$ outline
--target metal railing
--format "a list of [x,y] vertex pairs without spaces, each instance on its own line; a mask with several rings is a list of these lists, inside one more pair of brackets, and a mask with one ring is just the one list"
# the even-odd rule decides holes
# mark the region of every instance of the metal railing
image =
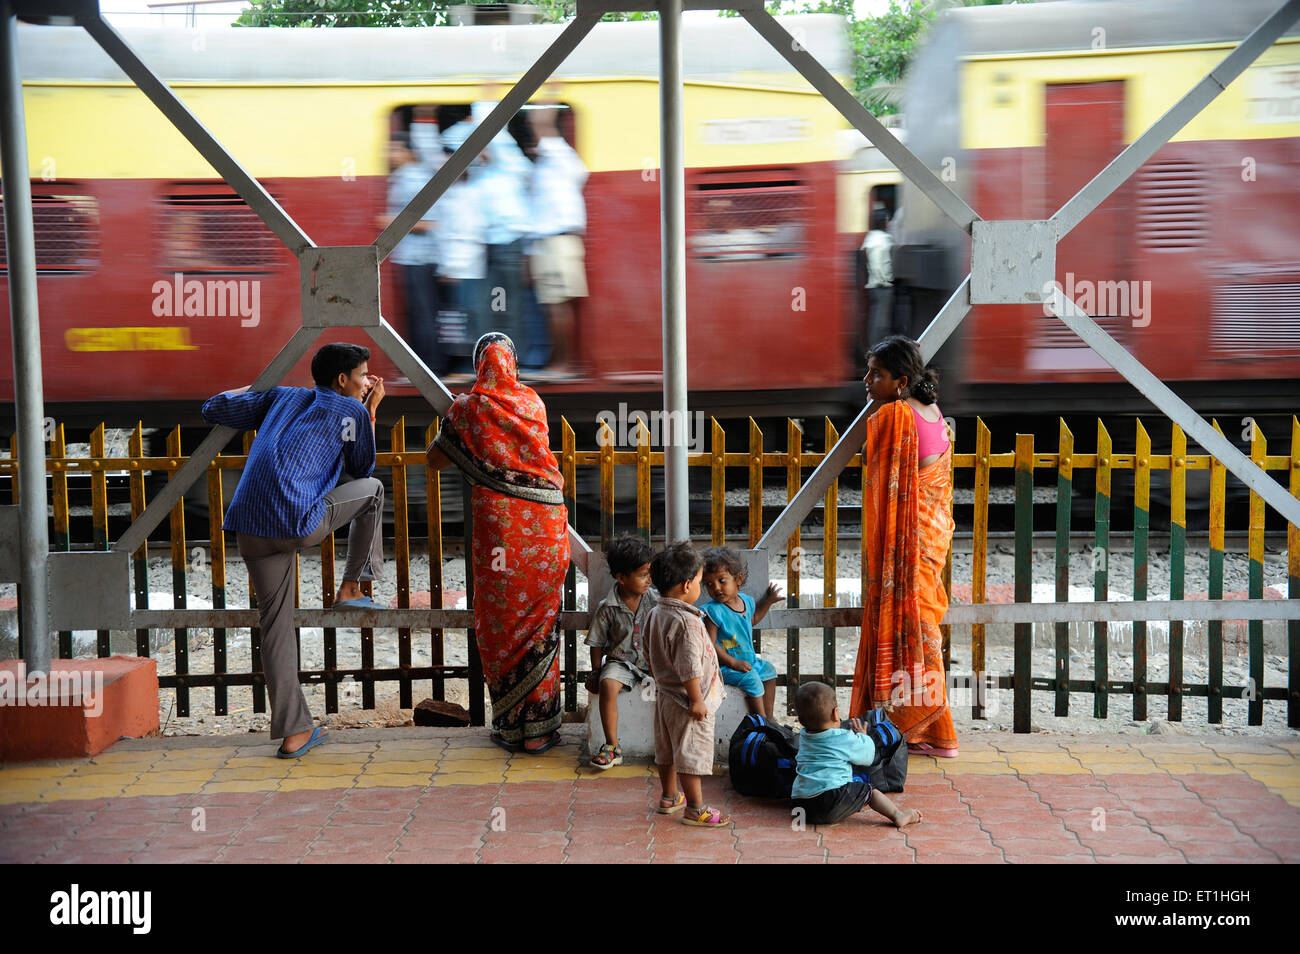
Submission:
[[[1148,698],[1166,696],[1169,720],[1180,721],[1184,697],[1206,696],[1209,723],[1223,722],[1223,699],[1246,698],[1249,725],[1262,725],[1264,703],[1286,701],[1289,726],[1300,726],[1300,529],[1289,523],[1286,542],[1288,600],[1264,599],[1264,502],[1251,491],[1246,532],[1248,599],[1223,599],[1228,473],[1213,456],[1188,453],[1186,436],[1173,423],[1168,453],[1153,454],[1151,437],[1139,420],[1130,452],[1120,452],[1099,420],[1094,452],[1079,452],[1063,420],[1055,450],[1039,451],[1032,435],[1017,435],[1013,451],[993,453],[990,429],[977,419],[974,450],[953,453],[954,472],[973,483],[973,517],[968,526],[972,554],[969,604],[953,604],[944,622],[946,662],[953,624],[970,625],[970,672],[978,679],[985,670],[988,625],[1014,623],[1014,668],[987,685],[1013,691],[1016,728],[1028,730],[1031,692],[1053,693],[1056,715],[1068,715],[1071,693],[1092,694],[1094,716],[1106,718],[1111,695],[1131,695],[1133,719],[1146,720]],[[391,474],[397,609],[344,613],[330,610],[336,582],[334,540],[328,537],[321,546],[321,607],[296,610],[295,625],[324,628],[324,668],[300,673],[304,682],[324,684],[327,712],[339,711],[339,683],[350,678],[360,683],[362,707],[374,708],[376,684],[396,682],[400,707],[411,708],[414,683],[428,680],[433,698],[444,699],[448,680],[468,680],[471,721],[484,722],[483,685],[472,633],[472,608],[445,608],[441,474],[427,466],[422,448],[436,436],[436,423],[425,430],[419,448],[408,450],[406,422],[399,420],[389,430],[389,449],[377,455],[377,471]],[[173,609],[150,610],[146,544],[133,553],[136,653],[150,655],[150,628],[173,629],[174,674],[159,677],[161,687],[175,690],[177,715],[189,715],[191,689],[212,688],[215,715],[227,715],[229,687],[252,686],[254,712],[267,709],[254,595],[248,608],[228,608],[222,475],[244,467],[254,435],[247,433],[241,455],[218,455],[207,468],[211,609],[186,607],[187,572],[190,568],[183,499],[169,513]],[[786,607],[772,611],[755,638],[785,629],[785,670],[777,681],[788,688],[813,679],[847,687],[853,678],[836,667],[836,628],[861,626],[861,606],[840,606],[836,583],[841,519],[840,488],[838,479],[829,485],[821,508],[823,585],[818,608],[801,605],[801,528],[786,541]],[[88,457],[68,457],[62,425],[54,427],[45,469],[52,481],[53,550],[72,550],[69,476],[89,475],[92,531],[77,549],[109,550],[109,476],[126,476],[132,520],[146,509],[146,473],[174,474],[184,463],[179,428],[168,434],[165,457],[145,456],[142,426],[131,434],[127,457],[107,457],[104,425],[91,433]],[[712,420],[708,449],[687,455],[689,466],[710,470],[709,536],[713,545],[728,543],[726,498],[728,469],[747,472],[746,538],[751,549],[762,538],[764,477],[783,471],[789,501],[826,454],[804,450],[805,434],[794,421],[787,421],[784,450],[769,449],[759,425],[750,419],[744,449],[727,451],[724,427]],[[665,460],[642,421],[619,450],[614,432],[602,424],[595,450],[578,450],[574,429],[561,418],[559,454],[571,524],[578,525],[578,469],[599,474],[599,545],[602,550],[615,535],[615,468],[635,469],[635,531],[651,539],[652,474]],[[1111,549],[1112,492],[1121,473],[1131,472],[1133,556],[1132,601],[1111,601],[1109,560],[1092,561],[1094,602],[1069,602],[1074,475],[1082,470],[1095,473],[1092,546],[1104,556]],[[1010,470],[1014,480],[1014,604],[988,604],[989,512],[994,472]],[[1056,473],[1054,552],[1056,603],[1032,602],[1034,470]],[[1187,473],[1209,473],[1208,600],[1186,600]],[[1151,479],[1154,472],[1169,473],[1169,599],[1148,601]],[[575,711],[582,679],[577,639],[590,617],[576,608],[576,573],[571,567],[565,591],[563,670],[565,709]],[[1300,422],[1292,418],[1290,455],[1269,454],[1262,430],[1251,427],[1250,459],[1264,470],[1288,472],[1290,493],[1300,497]],[[1264,620],[1287,619],[1288,684],[1264,686]],[[1224,684],[1224,621],[1245,620],[1249,678],[1246,685]],[[1204,681],[1188,682],[1183,674],[1186,620],[1207,620],[1208,670]],[[1132,679],[1110,680],[1112,626],[1132,620]],[[1092,623],[1093,679],[1071,678],[1070,627]],[[1150,681],[1147,622],[1168,621],[1168,679]],[[1055,632],[1054,673],[1044,678],[1032,672],[1033,627],[1045,623]],[[251,671],[228,672],[225,653],[230,629],[251,631]],[[189,630],[212,628],[213,672],[190,672]],[[411,536],[411,468],[423,474],[428,510],[424,540]],[[800,629],[822,629],[823,663],[819,674],[800,670]],[[428,555],[430,609],[412,609],[412,552]],[[397,667],[376,668],[373,630],[382,627],[397,629]],[[361,666],[338,667],[338,629],[360,627]],[[449,629],[466,630],[468,665],[447,665],[445,649]],[[17,446],[11,439],[10,458],[0,459],[0,479],[7,477],[16,502]],[[429,665],[412,665],[415,632],[431,636]],[[110,632],[102,629],[95,640],[98,656],[110,655]],[[58,656],[73,656],[72,633],[58,636]],[[840,435],[827,418],[823,447],[834,447]],[[983,717],[983,697],[976,693],[971,715]],[[953,589],[951,552],[943,581]],[[859,575],[866,575],[865,534]],[[863,468],[860,453],[848,467]],[[961,682],[949,669],[950,686]]]

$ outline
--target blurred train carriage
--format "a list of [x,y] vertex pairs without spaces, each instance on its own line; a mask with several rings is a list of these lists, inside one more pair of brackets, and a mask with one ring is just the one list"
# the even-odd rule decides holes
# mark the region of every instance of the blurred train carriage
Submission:
[[[300,323],[298,264],[241,200],[79,28],[23,27],[20,34],[35,203],[46,398],[55,417],[165,423],[194,420],[202,397],[253,379]],[[837,137],[846,124],[745,22],[720,18],[685,30],[689,373],[695,406],[724,414],[770,403],[774,413],[832,410],[825,395],[852,376],[844,275],[851,262],[836,231]],[[320,246],[371,243],[387,187],[386,145],[391,130],[462,116],[473,101],[495,100],[556,37],[559,25],[504,28],[131,30],[126,39]],[[540,385],[553,409],[591,417],[621,399],[653,409],[661,384],[657,33],[655,23],[600,24],[534,99],[569,107],[561,126],[588,167],[586,252],[590,296],[579,304],[579,349],[587,373],[579,383]],[[847,73],[848,53],[840,18],[807,15],[786,23],[834,74]],[[401,331],[406,323],[396,283],[386,266],[382,294],[385,316]],[[185,314],[191,280],[222,305],[219,314]],[[391,407],[430,414],[412,388],[397,388]],[[0,390],[12,396],[12,369],[0,361]],[[285,383],[309,381],[305,359]],[[393,365],[379,356],[371,365],[391,378]]]
[[[1102,327],[1202,412],[1295,413],[1300,403],[1300,34],[1298,23],[1057,246],[1056,279]],[[1277,0],[1235,0],[1231,3],[1147,0],[984,7],[950,11],[937,22],[908,73],[904,104],[909,146],[986,219],[1048,218],[1278,8]],[[946,412],[1134,412],[1148,409],[1140,396],[1057,319],[1030,305],[977,305],[968,315],[957,346],[946,351],[946,362],[963,389],[945,400]],[[969,269],[969,241],[918,190],[904,183],[902,228],[895,260],[896,294],[910,303],[912,329],[924,328]]]
[[[193,420],[203,396],[253,379],[298,324],[299,278],[295,260],[80,29],[20,28],[34,192],[46,394],[53,417],[162,424]],[[873,207],[895,215],[895,324],[919,334],[969,268],[969,242],[740,19],[694,20],[685,31],[688,351],[692,407],[721,417],[844,414],[860,404],[853,351],[864,321],[864,298],[854,260]],[[1293,413],[1300,403],[1300,26],[1291,30],[1059,245],[1057,280],[1128,349],[1203,412]],[[908,73],[901,138],[986,219],[1048,217],[1273,11],[1277,0],[1104,2],[952,9],[937,20]],[[320,245],[368,244],[385,201],[387,136],[403,126],[424,134],[501,93],[562,29],[559,25],[414,29],[131,30],[127,39]],[[582,381],[539,384],[553,411],[590,424],[599,409],[659,407],[661,378],[656,24],[601,23],[534,100],[568,106],[562,128],[588,167],[586,252],[590,295],[578,308]],[[1149,410],[1138,394],[1041,307],[976,305],[944,353],[946,413],[1131,413]],[[810,14],[782,20],[836,76],[848,74],[849,52],[840,18]],[[188,316],[176,274],[216,295],[226,314]],[[399,292],[387,266],[382,293],[386,317],[405,331]],[[429,417],[413,389],[397,387],[390,410]],[[12,395],[11,369],[0,361],[0,396]],[[307,382],[305,361],[287,379]]]

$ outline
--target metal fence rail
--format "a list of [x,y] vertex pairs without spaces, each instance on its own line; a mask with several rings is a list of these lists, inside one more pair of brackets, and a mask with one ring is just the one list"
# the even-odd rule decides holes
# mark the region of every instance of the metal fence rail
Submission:
[[[1264,512],[1261,497],[1251,491],[1246,539],[1249,599],[1224,601],[1226,469],[1210,455],[1188,454],[1185,434],[1173,423],[1168,454],[1154,454],[1146,427],[1137,421],[1131,452],[1119,452],[1099,421],[1094,453],[1076,452],[1074,436],[1062,420],[1055,450],[1040,451],[1031,435],[1017,435],[1013,450],[993,453],[990,429],[977,419],[974,451],[953,453],[953,470],[973,473],[971,604],[954,604],[944,622],[946,660],[952,625],[971,625],[971,674],[984,678],[987,624],[1014,624],[1014,670],[985,684],[1014,691],[1015,728],[1027,732],[1032,691],[1053,693],[1056,715],[1069,714],[1070,693],[1090,693],[1095,717],[1106,718],[1112,695],[1130,695],[1134,720],[1145,720],[1150,696],[1166,696],[1170,720],[1181,720],[1184,696],[1206,696],[1209,723],[1223,722],[1223,698],[1247,698],[1249,725],[1261,725],[1265,701],[1287,701],[1288,725],[1300,728],[1300,528],[1287,525],[1288,600],[1264,600]],[[397,608],[383,611],[331,611],[336,569],[333,538],[321,545],[321,607],[298,609],[295,623],[323,628],[324,668],[300,673],[304,681],[324,684],[327,712],[338,712],[340,681],[359,681],[363,708],[374,708],[376,683],[397,683],[399,706],[411,707],[415,682],[427,682],[434,699],[445,699],[447,680],[467,680],[473,721],[484,722],[483,685],[472,633],[472,610],[446,609],[442,569],[444,545],[440,474],[427,466],[422,449],[436,436],[436,423],[423,431],[416,450],[408,450],[406,422],[398,420],[389,431],[389,449],[377,456],[377,470],[391,473]],[[254,434],[245,434],[241,455],[218,455],[206,469],[210,548],[203,561],[211,582],[211,610],[186,607],[186,586],[193,556],[186,546],[183,500],[169,512],[173,609],[150,609],[146,545],[133,552],[136,653],[150,654],[149,628],[174,629],[174,674],[160,677],[161,686],[175,690],[177,715],[189,715],[191,689],[212,687],[216,716],[228,714],[228,687],[252,686],[254,712],[267,711],[254,593],[247,609],[226,606],[226,544],[222,531],[224,471],[243,469]],[[787,603],[763,621],[768,637],[785,630],[786,670],[777,681],[788,688],[813,679],[847,687],[852,675],[836,671],[836,628],[860,626],[861,608],[837,606],[837,556],[841,510],[838,480],[831,483],[823,500],[823,588],[818,607],[801,606],[801,535],[797,527],[786,543]],[[146,509],[146,473],[172,474],[185,464],[178,428],[167,435],[167,457],[145,457],[142,426],[130,435],[128,458],[106,457],[104,425],[91,432],[88,457],[68,457],[62,424],[57,425],[45,464],[52,483],[53,550],[73,549],[68,475],[90,476],[91,532],[75,548],[108,550],[108,476],[127,476],[132,518]],[[763,535],[763,478],[784,471],[788,501],[827,455],[803,449],[804,433],[795,421],[787,422],[784,451],[767,449],[763,432],[751,418],[741,449],[726,450],[727,434],[715,419],[707,450],[688,455],[688,464],[710,470],[710,539],[715,546],[726,542],[726,477],[729,467],[747,473],[747,543],[752,548]],[[574,428],[561,419],[559,456],[572,526],[577,524],[577,471],[594,469],[599,475],[599,544],[603,549],[615,535],[615,468],[635,468],[636,532],[651,539],[651,473],[665,464],[641,421],[622,450],[607,423],[597,432],[597,450],[578,450]],[[1014,604],[988,604],[989,506],[993,472],[1011,470],[1014,481]],[[1069,602],[1071,501],[1076,472],[1095,472],[1093,602]],[[1055,472],[1055,603],[1032,603],[1034,471]],[[1189,471],[1209,471],[1208,600],[1186,600],[1187,478]],[[1110,602],[1111,501],[1117,474],[1131,471],[1133,575],[1132,602]],[[1148,602],[1151,477],[1160,470],[1170,474],[1169,599]],[[571,569],[565,592],[563,673],[565,708],[576,710],[581,680],[577,639],[589,617],[576,609],[576,573]],[[1292,418],[1290,456],[1270,454],[1260,428],[1251,427],[1250,458],[1264,470],[1288,472],[1290,493],[1300,498],[1300,421]],[[1264,686],[1264,619],[1287,619],[1288,686]],[[1224,620],[1247,620],[1248,685],[1225,685],[1223,668]],[[1208,677],[1189,685],[1183,676],[1185,619],[1208,620]],[[1070,623],[1093,625],[1093,679],[1071,678]],[[1132,620],[1132,679],[1109,679],[1111,627]],[[1168,680],[1149,680],[1147,621],[1168,620]],[[1035,623],[1055,625],[1055,672],[1046,678],[1031,671],[1032,634]],[[426,538],[412,541],[409,482],[412,467],[423,471],[428,509]],[[189,671],[190,628],[212,628],[213,672]],[[251,630],[251,671],[230,673],[226,662],[229,630]],[[430,609],[411,609],[413,550],[428,553]],[[822,672],[802,673],[799,654],[800,629],[822,629]],[[361,666],[339,668],[337,629],[360,626]],[[374,629],[398,630],[398,666],[375,668]],[[467,630],[468,665],[445,664],[447,629]],[[430,664],[412,665],[412,639],[429,632]],[[0,465],[17,501],[17,443]],[[58,656],[73,655],[72,633],[58,634]],[[110,654],[110,632],[100,630],[95,644],[99,656]],[[840,435],[826,419],[823,447],[833,448]],[[976,692],[971,715],[983,717],[983,697]],[[953,590],[951,553],[944,583]],[[958,686],[965,677],[949,672],[949,685]],[[848,466],[862,468],[860,453]]]

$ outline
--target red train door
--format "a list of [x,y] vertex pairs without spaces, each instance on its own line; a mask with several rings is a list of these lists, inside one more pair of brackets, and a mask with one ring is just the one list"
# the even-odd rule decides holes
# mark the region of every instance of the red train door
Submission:
[[[1133,284],[1132,211],[1129,188],[1124,185],[1057,245],[1056,280],[1080,307],[1123,344],[1130,338],[1134,315],[1144,307],[1142,284]],[[1124,81],[1052,84],[1045,86],[1045,169],[1041,213],[1049,217],[1103,169],[1124,147]],[[1075,380],[1114,377],[1094,373],[1109,367],[1055,317],[1039,316],[1035,322],[1038,329],[1026,359],[1029,369],[1040,379]]]

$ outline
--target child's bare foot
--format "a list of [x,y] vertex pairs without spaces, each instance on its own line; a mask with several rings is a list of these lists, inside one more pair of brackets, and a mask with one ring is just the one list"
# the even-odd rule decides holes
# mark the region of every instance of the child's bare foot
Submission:
[[922,813],[918,810],[898,810],[893,817],[893,821],[898,829],[903,829],[915,824],[919,824],[922,820]]

